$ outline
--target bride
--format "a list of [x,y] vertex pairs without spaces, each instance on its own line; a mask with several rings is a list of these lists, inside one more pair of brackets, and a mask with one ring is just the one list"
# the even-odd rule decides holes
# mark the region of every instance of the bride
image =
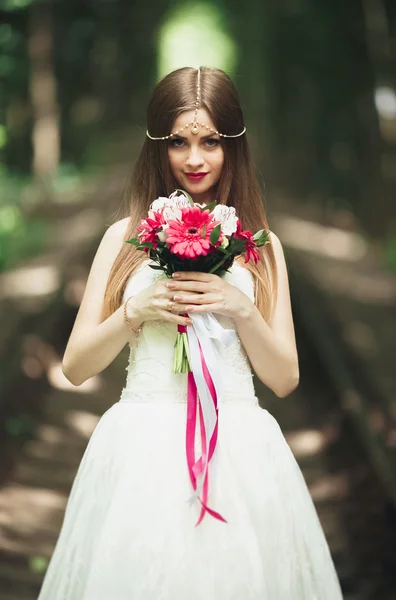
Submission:
[[[285,259],[280,241],[272,231],[257,264],[235,261],[224,277],[196,272],[181,272],[171,279],[151,269],[147,255],[124,242],[136,235],[137,226],[157,197],[167,197],[177,188],[186,190],[197,203],[208,204],[214,199],[235,208],[245,230],[269,229],[262,197],[249,152],[242,110],[235,86],[223,70],[184,68],[169,73],[155,88],[147,109],[148,134],[135,166],[129,216],[107,228],[93,262],[82,301],[63,359],[63,373],[76,386],[106,368],[128,343],[130,347],[127,379],[119,400],[109,398],[109,408],[101,418],[87,446],[70,493],[62,528],[41,588],[39,600],[279,600],[340,600],[342,595],[328,546],[302,474],[275,418],[259,405],[253,385],[252,372],[281,399],[291,393],[299,383],[299,370]],[[172,367],[177,326],[192,324],[191,314],[213,312],[223,327],[237,332],[229,347],[218,346],[224,384],[219,400],[217,448],[210,469],[209,506],[224,517],[218,520],[209,511],[197,526],[202,507],[197,497],[192,503],[185,444],[187,395],[186,374],[174,374]],[[195,450],[200,453],[200,437],[195,435]]]

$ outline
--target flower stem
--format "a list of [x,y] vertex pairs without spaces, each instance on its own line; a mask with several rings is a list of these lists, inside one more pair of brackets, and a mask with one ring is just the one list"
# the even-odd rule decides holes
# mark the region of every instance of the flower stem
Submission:
[[229,255],[226,255],[225,257],[220,260],[217,264],[208,271],[210,273],[214,273],[220,266],[224,264],[229,257]]
[[185,373],[191,371],[191,364],[189,348],[188,342],[188,338],[186,333],[178,333],[176,339],[174,346],[175,350],[173,365],[173,373]]

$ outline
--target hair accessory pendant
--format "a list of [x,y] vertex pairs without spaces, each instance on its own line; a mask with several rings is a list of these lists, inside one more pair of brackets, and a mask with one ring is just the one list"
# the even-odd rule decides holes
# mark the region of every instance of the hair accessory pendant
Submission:
[[213,128],[204,123],[197,120],[197,116],[201,99],[201,70],[199,66],[197,76],[197,94],[195,103],[195,107],[194,118],[176,131],[171,133],[168,135],[160,137],[154,137],[149,134],[148,130],[146,130],[146,135],[152,140],[167,140],[173,137],[175,137],[186,129],[191,126],[191,133],[196,136],[200,130],[200,126],[209,131],[222,137],[227,138],[234,138],[242,136],[246,131],[246,127],[239,133],[234,135],[230,135],[221,133]]

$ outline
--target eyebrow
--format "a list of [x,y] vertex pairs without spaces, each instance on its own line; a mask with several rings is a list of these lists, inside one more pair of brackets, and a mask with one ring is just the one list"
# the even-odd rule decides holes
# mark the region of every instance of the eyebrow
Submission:
[[[216,135],[219,135],[214,132],[208,135],[204,136],[203,136],[199,139],[204,140],[205,140],[210,138]],[[181,135],[178,134],[174,136],[173,135],[171,139],[179,138],[185,140],[186,142],[188,138],[185,137]]]

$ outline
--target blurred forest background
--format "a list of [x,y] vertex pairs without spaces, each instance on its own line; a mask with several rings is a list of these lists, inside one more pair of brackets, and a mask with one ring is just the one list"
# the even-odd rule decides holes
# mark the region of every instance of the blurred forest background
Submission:
[[128,212],[124,196],[128,174],[144,139],[146,105],[155,82],[169,71],[182,66],[220,66],[235,80],[244,110],[248,136],[263,187],[271,228],[279,235],[287,256],[301,369],[300,389],[281,402],[259,386],[259,400],[275,414],[303,470],[323,522],[347,600],[396,599],[396,381],[395,377],[396,301],[396,4],[393,0],[196,0],[0,0],[0,600],[34,599],[55,542],[77,465],[99,417],[117,398],[125,372],[127,356],[79,387],[72,386],[61,373],[61,359],[81,299],[92,258],[106,227]]
[[396,86],[395,49],[396,5],[390,0],[286,0],[244,3],[218,0],[209,3],[130,0],[0,0],[0,269],[6,269],[39,244],[44,231],[33,215],[38,203],[59,201],[108,162],[126,158],[142,140],[145,123],[145,104],[154,81],[166,72],[179,66],[203,64],[222,67],[234,77],[243,101],[250,139],[253,143],[258,165],[268,188],[277,187],[300,203],[316,203],[325,218],[338,218],[349,227],[360,227],[380,241],[385,261],[396,270],[396,204],[394,200],[396,173]]

